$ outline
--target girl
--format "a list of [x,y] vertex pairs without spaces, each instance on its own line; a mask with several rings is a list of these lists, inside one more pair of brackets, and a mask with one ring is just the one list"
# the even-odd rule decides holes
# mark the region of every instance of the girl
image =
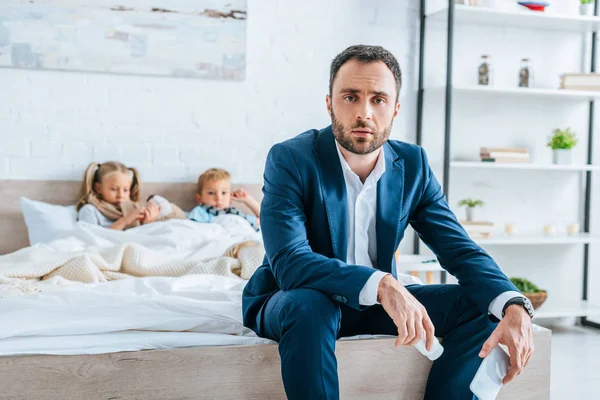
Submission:
[[123,230],[143,224],[147,224],[156,221],[160,211],[160,207],[153,203],[149,203],[146,207],[142,207],[139,202],[141,187],[141,182],[138,171],[134,168],[129,168],[118,162],[108,162],[100,164],[94,162],[89,165],[85,172],[77,205],[78,220],[117,230]]

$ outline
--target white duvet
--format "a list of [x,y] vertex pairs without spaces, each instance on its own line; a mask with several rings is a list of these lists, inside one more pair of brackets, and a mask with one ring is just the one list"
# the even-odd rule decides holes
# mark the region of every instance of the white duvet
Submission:
[[79,282],[92,283],[131,277],[158,276],[178,276],[203,273],[230,276],[236,274],[248,278],[264,256],[264,250],[259,235],[240,217],[231,215],[217,218],[217,223],[203,224],[187,220],[174,220],[156,223],[121,232],[79,222],[73,229],[63,233],[60,238],[46,244],[29,247],[0,258],[0,283],[9,283],[15,279],[48,279],[56,277]]
[[[93,341],[94,335],[114,335],[119,332],[177,332],[218,334],[254,337],[254,333],[241,324],[241,294],[246,281],[236,276],[220,276],[208,274],[195,274],[177,277],[149,277],[126,279],[94,284],[74,282],[58,277],[36,283],[24,292],[19,280],[0,286],[0,355],[27,353],[21,343],[27,338],[61,338],[64,347],[64,337],[85,338]],[[242,219],[236,216],[223,216],[215,219],[216,223],[204,224],[181,220],[158,223],[120,232],[80,223],[73,231],[66,232],[57,240],[0,257],[0,275],[21,264],[24,256],[45,254],[49,257],[71,252],[100,252],[127,244],[141,246],[169,259],[204,260],[222,256],[224,251],[234,244],[249,240],[260,240],[260,236]],[[147,348],[161,348],[160,343],[151,343]],[[123,348],[112,346],[113,351],[119,351]],[[85,348],[94,347],[87,340]],[[75,348],[71,354],[80,354]],[[54,353],[47,349],[39,352]],[[36,261],[46,263],[47,258]]]

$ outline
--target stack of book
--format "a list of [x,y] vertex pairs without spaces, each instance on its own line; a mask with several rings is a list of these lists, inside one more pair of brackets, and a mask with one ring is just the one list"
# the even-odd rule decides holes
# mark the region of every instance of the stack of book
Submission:
[[481,162],[509,163],[531,163],[531,158],[528,149],[524,148],[488,148],[484,147],[480,149]]
[[461,224],[466,231],[472,239],[483,238],[487,238],[491,236],[493,229],[494,225],[492,222],[482,221],[460,221]]
[[566,73],[561,76],[561,89],[580,90],[600,91],[600,73],[579,74],[581,73]]

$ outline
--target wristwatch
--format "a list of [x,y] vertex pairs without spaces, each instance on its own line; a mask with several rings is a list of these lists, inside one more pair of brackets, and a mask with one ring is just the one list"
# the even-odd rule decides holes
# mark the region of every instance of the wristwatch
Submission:
[[534,310],[531,302],[528,298],[524,297],[514,297],[506,302],[502,310],[502,317],[504,317],[506,309],[511,305],[516,304],[518,304],[522,306],[527,312],[532,319],[533,319],[534,315]]

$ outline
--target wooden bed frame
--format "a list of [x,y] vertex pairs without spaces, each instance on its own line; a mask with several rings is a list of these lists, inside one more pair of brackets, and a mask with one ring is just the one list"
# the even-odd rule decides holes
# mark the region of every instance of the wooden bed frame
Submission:
[[[154,350],[95,355],[61,356],[38,355],[34,356],[0,357],[0,399],[145,399],[285,399],[280,373],[280,363],[276,345],[267,344],[248,346],[215,346],[166,350]],[[393,338],[339,341],[337,345],[341,399],[422,399],[431,362],[412,348],[393,349]],[[20,196],[56,204],[74,204],[79,182],[51,181],[0,181],[0,255],[28,246],[26,227],[19,210]],[[534,332],[536,352],[520,377],[502,390],[499,400],[550,399],[550,374],[551,332],[543,327]],[[144,185],[144,198],[151,193],[160,194],[187,210],[193,206],[194,183],[158,183]],[[260,198],[260,185],[246,185],[246,190]]]

